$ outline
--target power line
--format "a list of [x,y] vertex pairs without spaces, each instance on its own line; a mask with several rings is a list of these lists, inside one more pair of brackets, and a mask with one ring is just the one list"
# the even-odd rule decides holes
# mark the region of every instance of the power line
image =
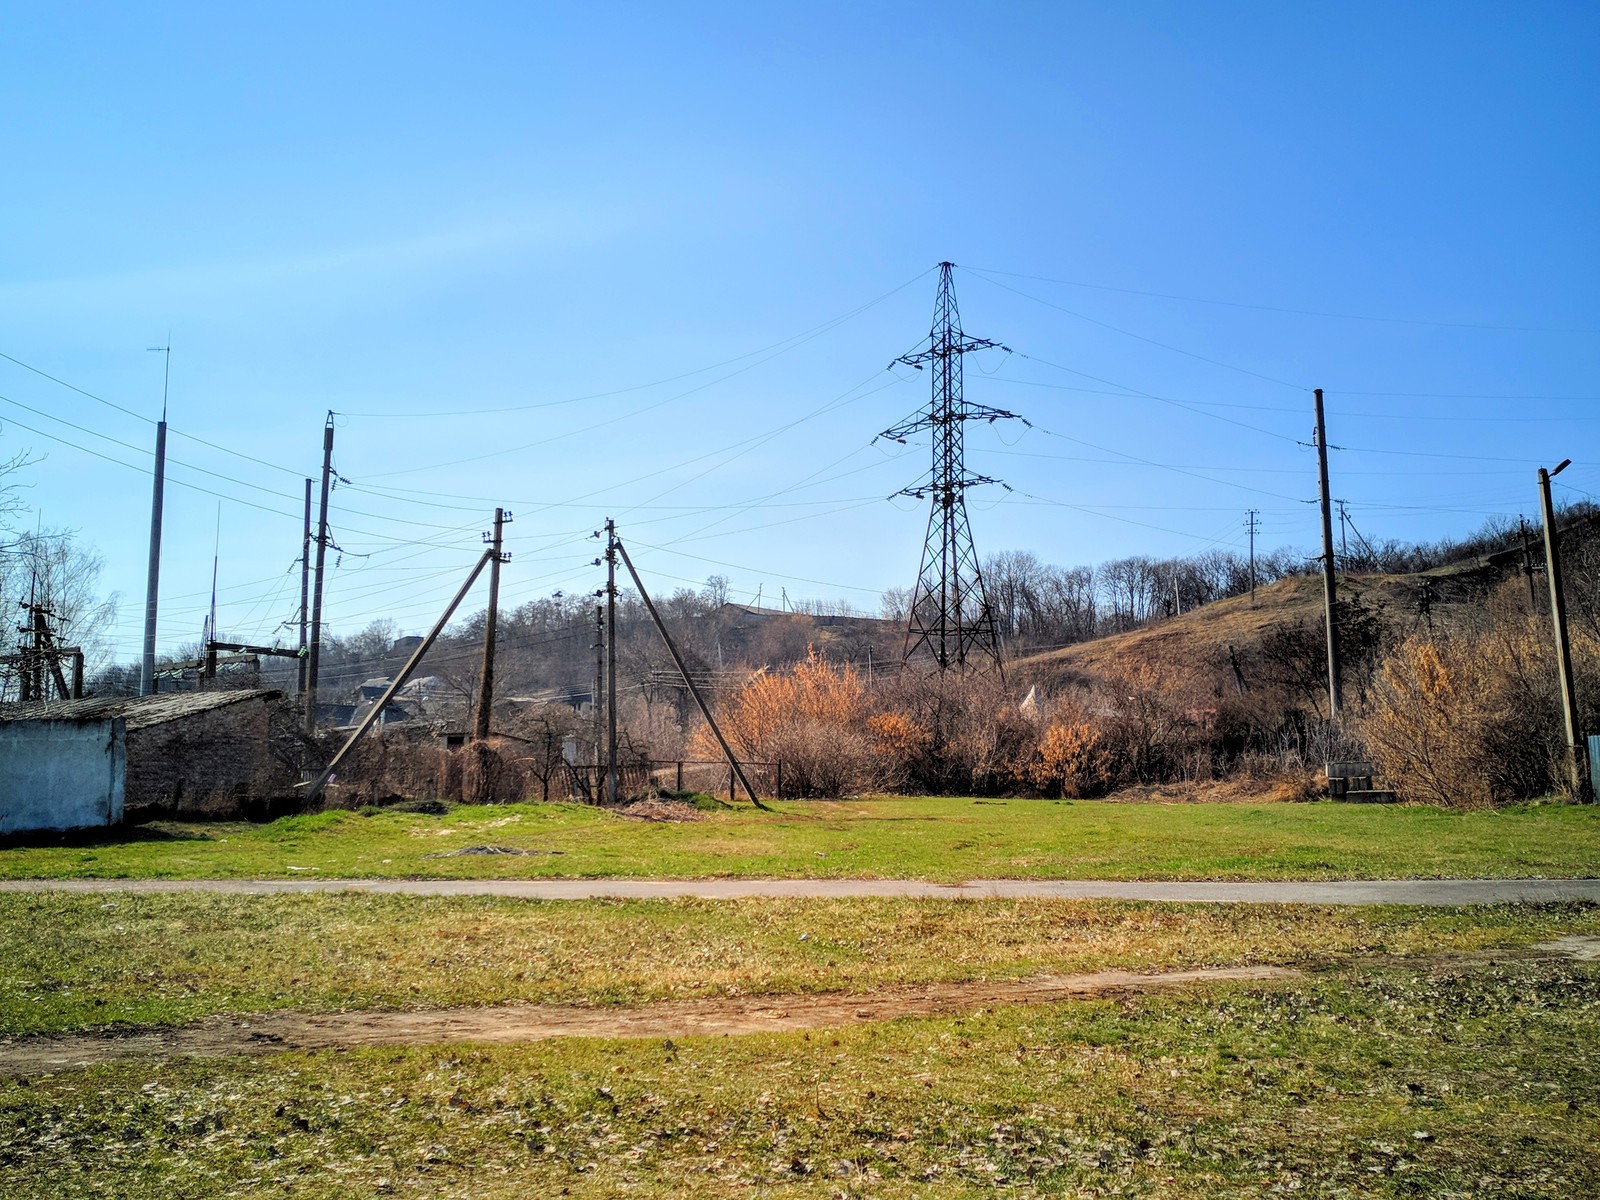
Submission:
[[968,268],[970,272],[991,285],[1078,319],[1105,329],[1190,358],[1298,391],[1310,390],[1300,385],[1190,351],[1110,324],[1066,308],[1007,285]]
[[[1297,442],[1296,438],[1218,414],[1207,412],[1191,403],[1157,395],[1087,374],[1038,357],[1018,351],[1014,351],[1019,357],[1116,387],[1123,387],[1127,397],[1148,399],[1284,441]],[[1292,412],[1296,410],[1285,408],[1272,411]]]
[[663,386],[738,363],[783,347],[790,348],[789,343],[799,344],[839,326],[906,289],[928,274],[934,268],[928,268],[905,282],[875,298],[843,314],[761,348],[702,367],[646,383],[558,400],[511,406],[476,409],[453,409],[424,412],[345,412],[340,415],[361,418],[444,418],[477,415],[490,415],[539,410],[612,397]]
[[965,267],[969,271],[1031,280],[1106,292],[1259,311],[1353,321],[1493,331],[1594,335],[1600,330],[1583,328],[1559,328],[1375,316],[1293,308],[1133,289],[984,268]]
[[[0,357],[20,367],[96,402],[149,424],[156,424],[154,420],[124,406],[108,400],[6,353],[0,351]],[[301,473],[274,463],[232,449],[185,432],[169,425],[169,432],[208,447],[260,465],[299,477]]]

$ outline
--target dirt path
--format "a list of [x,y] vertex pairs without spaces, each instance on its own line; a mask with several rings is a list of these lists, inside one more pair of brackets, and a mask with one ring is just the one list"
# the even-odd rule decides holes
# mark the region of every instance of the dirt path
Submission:
[[809,879],[688,880],[630,879],[448,880],[299,878],[258,880],[136,880],[114,879],[0,880],[0,892],[159,893],[198,891],[251,895],[342,892],[436,896],[497,896],[526,899],[661,898],[814,898],[889,897],[928,899],[1113,899],[1207,903],[1281,903],[1329,905],[1403,905],[1450,906],[1474,904],[1584,900],[1600,902],[1600,879],[1502,879],[1286,881],[1274,882],[1038,880],[979,880],[950,885],[911,880]]
[[1212,981],[1278,979],[1299,973],[1266,965],[1143,974],[1117,970],[995,982],[948,983],[878,993],[731,997],[659,1002],[624,1008],[517,1005],[413,1011],[316,1014],[281,1012],[240,1019],[210,1018],[190,1025],[125,1034],[101,1033],[22,1038],[0,1043],[0,1074],[38,1075],[132,1057],[257,1055],[289,1050],[447,1044],[457,1042],[509,1043],[561,1037],[664,1038],[788,1031],[973,1011],[990,1006],[1049,1002],[1138,992]]

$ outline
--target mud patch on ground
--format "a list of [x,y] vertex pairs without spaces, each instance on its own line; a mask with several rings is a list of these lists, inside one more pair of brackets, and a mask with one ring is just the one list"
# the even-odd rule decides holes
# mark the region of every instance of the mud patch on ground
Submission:
[[639,820],[658,822],[693,822],[706,820],[705,814],[690,804],[683,801],[661,798],[650,798],[622,805],[611,810],[619,816]]
[[509,1043],[562,1037],[667,1038],[790,1031],[843,1026],[903,1017],[925,1017],[975,1011],[993,1006],[1044,1003],[1138,992],[1216,981],[1256,981],[1293,977],[1299,972],[1267,965],[1143,974],[1117,970],[994,982],[951,983],[877,993],[732,997],[660,1002],[624,1008],[515,1005],[418,1011],[315,1014],[283,1012],[242,1019],[213,1018],[178,1028],[22,1038],[0,1043],[0,1075],[39,1075],[133,1057],[258,1055],[290,1050],[429,1045],[463,1042]]
[[1567,935],[1545,942],[1537,944],[1533,949],[1580,961],[1593,961],[1600,960],[1600,936],[1590,935]]

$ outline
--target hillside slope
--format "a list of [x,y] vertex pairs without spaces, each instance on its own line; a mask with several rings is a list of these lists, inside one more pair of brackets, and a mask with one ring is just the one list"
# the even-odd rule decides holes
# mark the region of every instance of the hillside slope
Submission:
[[[1248,595],[1228,598],[1138,629],[1016,659],[1010,666],[1017,677],[1031,682],[1068,681],[1076,677],[1100,675],[1120,664],[1138,662],[1164,670],[1227,670],[1227,646],[1234,646],[1241,659],[1252,659],[1263,638],[1275,627],[1303,622],[1318,624],[1323,620],[1323,583],[1320,574],[1290,577],[1258,589],[1254,604]],[[1374,609],[1387,627],[1404,631],[1422,622],[1420,604],[1426,589],[1431,595],[1431,614],[1435,624],[1448,624],[1476,605],[1509,572],[1506,565],[1477,559],[1417,574],[1341,574],[1339,595]]]

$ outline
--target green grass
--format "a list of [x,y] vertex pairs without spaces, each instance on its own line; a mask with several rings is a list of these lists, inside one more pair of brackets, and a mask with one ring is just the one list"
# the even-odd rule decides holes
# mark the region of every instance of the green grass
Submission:
[[0,1034],[58,1032],[103,1026],[176,1024],[214,1013],[426,1008],[516,1001],[622,1005],[660,999],[746,994],[853,992],[939,981],[986,980],[1120,968],[1142,970],[1262,963],[1317,969],[1352,960],[1523,947],[1567,933],[1600,933],[1600,908],[1579,904],[1432,909],[1235,905],[1171,905],[1109,901],[701,900],[535,902],[501,899],[331,895],[244,897],[208,894],[85,896],[0,894]]
[[[588,807],[556,804],[457,808],[446,815],[328,812],[282,819],[269,825],[163,823],[96,839],[11,846],[0,851],[0,878],[451,878],[672,877],[910,878],[943,881],[989,878],[1209,879],[1286,879],[1593,876],[1600,865],[1600,808],[1548,805],[1465,813],[1408,807],[1307,804],[1140,804],[944,798],[875,798],[862,800],[784,804],[773,814],[744,809],[704,813],[705,820],[675,824],[645,823]],[[435,857],[442,852],[485,843],[538,852],[524,856]]]
[[1561,1198],[1599,1194],[1600,974],[1594,967],[1544,962],[1423,969],[1396,967],[1257,987],[1221,986],[1162,996],[1000,1009],[957,1019],[895,1021],[839,1031],[661,1042],[582,1040],[507,1046],[289,1054],[242,1061],[127,1062],[23,1082],[0,1080],[0,1195],[22,1198],[353,1197],[938,1197],[1225,1197],[1308,1196]]

